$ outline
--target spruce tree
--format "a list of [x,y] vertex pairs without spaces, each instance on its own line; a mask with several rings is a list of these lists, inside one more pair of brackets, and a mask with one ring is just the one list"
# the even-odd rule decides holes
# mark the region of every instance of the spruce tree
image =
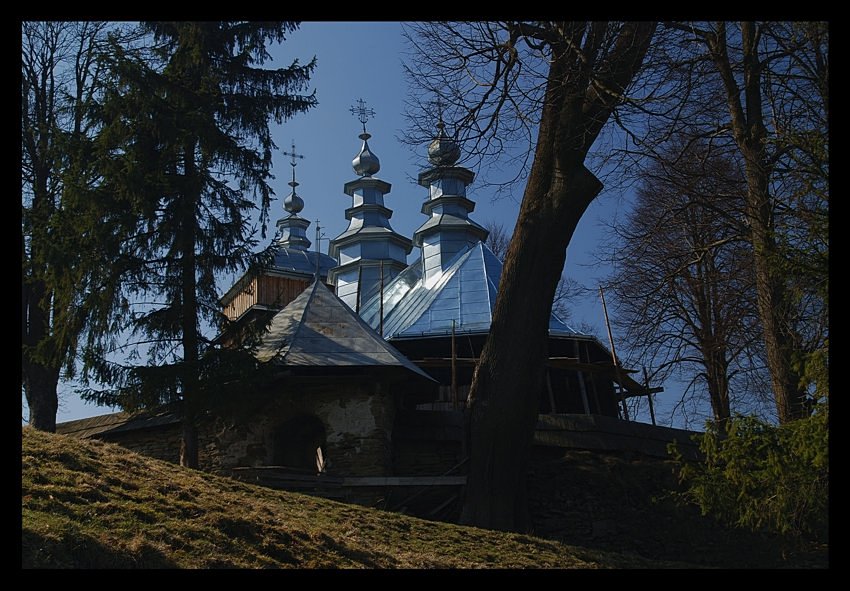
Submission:
[[116,264],[120,267],[124,294],[133,302],[128,328],[149,346],[149,365],[117,365],[101,358],[98,376],[112,382],[112,388],[102,391],[87,390],[83,397],[130,410],[178,401],[182,412],[181,466],[198,466],[197,421],[212,382],[221,382],[213,368],[222,366],[220,352],[211,351],[210,329],[223,322],[215,282],[220,272],[242,270],[252,259],[251,215],[258,208],[264,230],[271,196],[272,151],[276,148],[269,129],[270,121],[280,123],[316,105],[315,94],[304,94],[316,61],[275,69],[261,68],[270,57],[266,47],[269,42],[282,42],[298,25],[286,22],[156,22],[141,25],[153,41],[142,52],[115,46],[111,66],[114,82],[107,90],[102,109],[103,130],[97,141],[103,182],[98,190],[135,215],[135,229],[123,243]]

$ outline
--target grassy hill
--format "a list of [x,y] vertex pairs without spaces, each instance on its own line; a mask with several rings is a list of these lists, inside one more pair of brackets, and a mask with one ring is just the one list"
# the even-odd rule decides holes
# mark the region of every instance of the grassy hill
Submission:
[[428,521],[298,494],[271,490],[191,470],[141,456],[114,445],[22,429],[22,566],[26,568],[270,568],[654,568],[690,566],[685,564],[651,560],[626,553],[595,550],[514,534],[507,534]]

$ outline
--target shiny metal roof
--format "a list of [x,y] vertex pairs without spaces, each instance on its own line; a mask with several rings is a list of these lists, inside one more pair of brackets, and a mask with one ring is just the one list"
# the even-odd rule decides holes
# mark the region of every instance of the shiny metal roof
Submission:
[[290,247],[281,246],[277,248],[269,269],[308,276],[315,276],[316,268],[316,259],[319,258],[319,276],[326,279],[329,270],[337,265],[337,261],[326,254]]
[[[488,333],[490,325],[503,264],[484,243],[478,242],[473,246],[459,253],[444,271],[429,281],[423,280],[421,260],[417,260],[384,288],[384,310],[383,335],[386,339],[423,337],[451,334],[453,319],[456,334]],[[361,317],[376,331],[380,325],[380,296],[374,296],[361,309]],[[579,334],[554,315],[550,316],[549,331],[551,335],[571,336]]]
[[327,367],[332,366],[392,366],[403,367],[428,379],[432,379],[376,333],[321,282],[314,281],[307,289],[274,316],[255,354],[259,361],[276,363],[285,366]]

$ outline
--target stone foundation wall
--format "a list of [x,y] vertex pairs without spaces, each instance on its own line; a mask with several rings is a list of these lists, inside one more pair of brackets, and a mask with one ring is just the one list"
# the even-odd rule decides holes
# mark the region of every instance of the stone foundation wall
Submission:
[[[395,414],[393,401],[377,383],[343,385],[321,391],[307,391],[297,395],[283,395],[262,406],[248,418],[232,419],[210,416],[202,420],[198,430],[199,444],[199,465],[202,470],[226,475],[232,467],[274,465],[276,432],[285,422],[302,417],[314,417],[320,421],[326,434],[325,448],[326,474],[333,475],[384,476],[393,474],[393,460],[391,434]],[[102,439],[116,443],[136,452],[170,462],[179,463],[180,425],[175,423],[151,429],[141,429],[102,435]]]
[[350,386],[344,390],[284,397],[268,404],[250,420],[238,421],[215,418],[205,426],[205,438],[208,448],[208,461],[201,468],[214,472],[227,472],[231,467],[274,465],[274,439],[276,430],[288,421],[302,417],[314,417],[322,423],[326,434],[325,450],[326,472],[330,475],[388,475],[391,470],[391,432],[393,416],[393,406],[386,396],[372,387]]
[[[173,424],[151,429],[125,431],[97,436],[103,440],[120,445],[131,451],[157,459],[174,463],[179,463],[179,457],[181,441],[181,426],[178,422]],[[202,470],[217,463],[218,453],[214,436],[208,425],[202,424],[199,430],[199,464]]]
[[168,462],[179,463],[180,437],[180,424],[174,424],[153,429],[134,431],[128,431],[102,436],[103,440],[120,445],[134,452]]

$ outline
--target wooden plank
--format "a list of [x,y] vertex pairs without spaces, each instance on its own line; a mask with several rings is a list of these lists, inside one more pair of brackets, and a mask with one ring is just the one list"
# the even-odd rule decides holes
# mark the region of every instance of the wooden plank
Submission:
[[[590,416],[591,412],[587,395],[583,372],[580,370],[576,372],[579,385],[579,388],[585,414]],[[577,341],[573,341],[574,349],[578,361],[580,361],[580,353],[579,342]],[[569,378],[565,379],[568,392],[569,390]]]
[[553,415],[557,413],[554,396],[550,375],[548,368],[546,370],[546,382],[549,399],[550,405],[550,411]]
[[363,486],[454,486],[465,485],[467,476],[365,476],[361,477],[353,476],[341,477],[337,476],[300,474],[283,471],[279,467],[265,466],[257,467],[243,467],[231,468],[234,475],[254,481],[273,482],[279,485],[284,484],[295,487],[328,486],[358,487]]
[[343,477],[343,486],[454,486],[466,485],[466,476],[397,476],[393,477]]

